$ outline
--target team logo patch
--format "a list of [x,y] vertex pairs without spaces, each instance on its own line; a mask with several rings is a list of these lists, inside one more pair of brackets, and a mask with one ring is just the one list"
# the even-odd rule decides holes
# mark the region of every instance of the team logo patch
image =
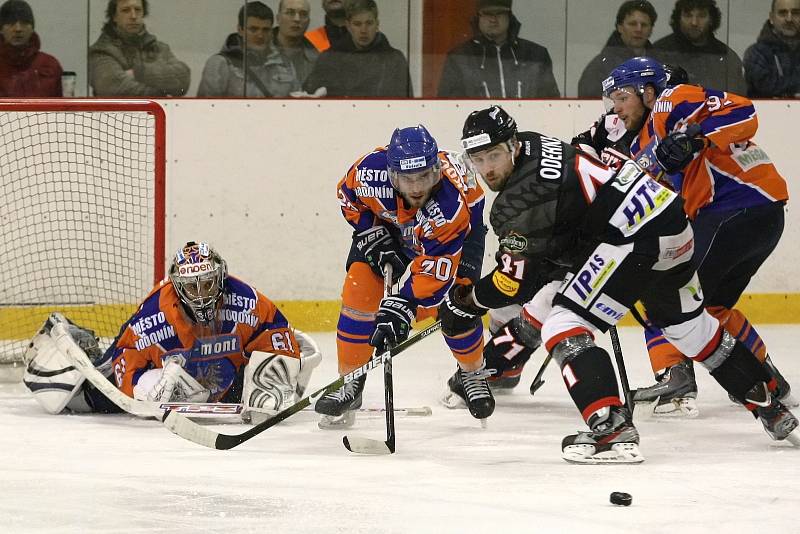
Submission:
[[467,150],[482,146],[491,144],[491,138],[488,133],[483,133],[478,135],[466,138],[461,141],[462,147]]
[[424,156],[400,160],[400,167],[401,171],[405,171],[423,168],[426,166],[426,159]]
[[525,237],[513,232],[511,232],[500,240],[500,248],[512,253],[516,253],[524,251],[527,246],[527,240]]
[[498,271],[495,271],[492,277],[492,281],[497,290],[507,296],[512,297],[516,295],[519,290],[520,286],[519,282]]

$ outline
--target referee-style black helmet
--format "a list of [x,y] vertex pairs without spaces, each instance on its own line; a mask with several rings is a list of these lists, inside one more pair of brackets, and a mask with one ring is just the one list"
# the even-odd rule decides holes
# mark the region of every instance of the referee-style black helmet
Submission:
[[499,106],[495,105],[485,109],[472,112],[467,118],[463,127],[461,143],[463,147],[468,154],[488,149],[492,146],[509,141],[517,132],[517,126],[515,120],[504,110]]

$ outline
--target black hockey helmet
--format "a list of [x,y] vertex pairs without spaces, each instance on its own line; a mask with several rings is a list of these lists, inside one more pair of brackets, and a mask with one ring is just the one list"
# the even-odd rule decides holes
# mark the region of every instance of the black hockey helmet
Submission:
[[664,69],[667,75],[666,87],[674,87],[681,84],[688,84],[690,83],[687,71],[678,65],[664,63]]
[[517,126],[515,120],[504,110],[499,106],[495,105],[485,109],[472,112],[467,118],[463,127],[461,143],[466,152],[470,154],[510,140],[517,132]]

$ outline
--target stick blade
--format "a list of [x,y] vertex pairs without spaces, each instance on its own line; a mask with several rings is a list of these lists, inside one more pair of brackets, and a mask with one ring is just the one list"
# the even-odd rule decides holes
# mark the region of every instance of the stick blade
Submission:
[[358,454],[375,455],[387,455],[395,452],[394,443],[357,436],[343,436],[343,445],[351,452]]

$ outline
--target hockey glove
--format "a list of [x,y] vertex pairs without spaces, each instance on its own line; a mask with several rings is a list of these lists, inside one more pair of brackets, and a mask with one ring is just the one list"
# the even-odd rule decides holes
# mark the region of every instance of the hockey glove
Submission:
[[407,339],[410,331],[410,325],[416,315],[416,306],[406,299],[399,296],[390,296],[382,299],[375,321],[375,328],[369,341],[370,345],[376,348],[380,354]]
[[702,150],[706,147],[706,142],[704,136],[694,137],[699,133],[699,127],[694,125],[685,132],[672,132],[659,143],[655,150],[655,155],[659,164],[667,174],[674,174],[682,171],[693,159],[696,153]]
[[393,269],[392,283],[396,282],[402,275],[406,268],[406,262],[399,245],[385,226],[376,226],[354,235],[354,246],[375,274],[382,279],[384,266],[390,264]]
[[476,327],[482,315],[486,313],[487,309],[475,306],[468,301],[468,295],[472,290],[472,286],[454,284],[448,292],[438,311],[438,316],[441,321],[443,333],[449,336],[456,336],[467,332]]

